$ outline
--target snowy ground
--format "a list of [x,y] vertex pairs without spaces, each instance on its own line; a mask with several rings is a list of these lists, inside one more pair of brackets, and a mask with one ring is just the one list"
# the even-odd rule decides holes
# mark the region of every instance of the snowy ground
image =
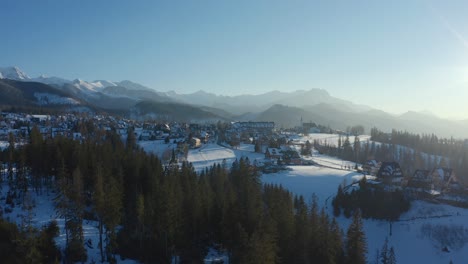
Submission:
[[[54,207],[53,200],[56,194],[50,192],[49,194],[45,193],[41,195],[37,195],[32,191],[30,191],[31,199],[34,205],[32,222],[33,226],[40,228],[54,220],[56,220],[60,229],[60,235],[56,238],[56,242],[62,251],[64,250],[66,241],[65,238],[64,219],[57,217]],[[92,262],[100,263],[100,254],[98,245],[99,241],[98,222],[83,220],[83,228],[85,241],[91,240],[90,246],[85,246],[88,255],[88,259],[87,263],[94,263]],[[21,209],[21,204],[17,204],[11,213],[4,212],[3,217],[8,221],[17,223],[18,226],[21,226],[22,220],[26,212]],[[4,184],[0,190],[0,202],[4,209],[5,203],[5,197],[8,190],[8,185]],[[139,263],[133,260],[121,260],[119,256],[117,256],[118,263]]]
[[8,148],[9,144],[8,142],[4,141],[0,141],[0,151],[4,150],[4,149]]
[[167,144],[162,140],[156,140],[154,141],[138,141],[138,145],[143,148],[146,152],[151,153],[152,153],[160,158],[163,156],[164,152],[168,151],[172,151],[172,149],[177,147],[177,145],[173,143],[172,139],[169,144]]
[[265,183],[279,184],[296,194],[303,195],[306,201],[311,201],[312,194],[315,194],[319,200],[319,204],[327,205],[324,203],[331,200],[331,197],[335,195],[339,184],[345,183],[347,185],[362,178],[362,174],[355,172],[351,172],[315,166],[290,166],[288,171],[283,171],[276,173],[262,175],[262,181]]

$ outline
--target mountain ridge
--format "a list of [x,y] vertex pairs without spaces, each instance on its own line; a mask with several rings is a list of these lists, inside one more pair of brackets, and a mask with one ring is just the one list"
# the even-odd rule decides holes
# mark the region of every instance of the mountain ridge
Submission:
[[[279,127],[292,127],[300,125],[300,119],[306,120],[344,130],[347,126],[362,125],[367,129],[374,127],[388,131],[394,128],[419,133],[434,133],[446,136],[466,137],[468,133],[468,120],[455,121],[441,118],[427,111],[408,111],[399,115],[393,114],[374,108],[331,96],[326,90],[317,88],[306,90],[297,90],[293,92],[282,92],[277,90],[255,95],[239,95],[233,96],[219,95],[201,90],[187,94],[179,94],[175,91],[161,92],[128,80],[117,82],[101,80],[90,82],[78,79],[72,81],[56,77],[41,76],[36,78],[31,78],[17,67],[2,67],[0,71],[0,79],[10,77],[22,82],[37,82],[44,83],[86,102],[103,109],[135,113],[143,111],[147,117],[158,116],[158,110],[166,117],[172,114],[177,117],[182,118],[182,108],[187,111],[186,115],[193,117],[189,120],[211,119],[257,121],[275,121]],[[197,113],[200,119],[192,113]]]

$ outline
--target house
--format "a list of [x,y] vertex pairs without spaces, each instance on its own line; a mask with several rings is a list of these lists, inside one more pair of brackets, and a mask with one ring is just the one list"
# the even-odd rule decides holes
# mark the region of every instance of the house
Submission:
[[382,162],[382,163],[378,172],[377,173],[377,177],[383,180],[384,182],[389,183],[401,183],[403,179],[403,174],[400,167],[399,163],[395,162]]
[[48,115],[32,115],[31,120],[34,122],[44,122],[48,120],[50,120],[50,116]]
[[291,149],[286,149],[288,150],[283,150],[282,155],[283,153],[283,159],[287,164],[294,165],[302,165],[302,160],[300,157],[299,153],[295,150]]
[[267,148],[265,152],[265,158],[271,159],[275,159],[282,158],[283,156],[282,151],[280,149],[276,148]]
[[460,188],[457,177],[456,176],[452,169],[448,168],[435,168],[431,171],[430,176],[432,180],[432,189],[443,191],[448,191],[452,189],[456,189]]
[[193,148],[197,148],[201,147],[201,140],[198,138],[194,137],[190,139],[190,147]]
[[380,168],[382,163],[374,159],[370,160],[367,160],[362,166],[363,172],[364,174],[376,176]]
[[408,186],[411,187],[417,188],[430,189],[432,184],[432,179],[431,174],[429,170],[428,170],[419,169],[414,172],[413,176],[409,179]]

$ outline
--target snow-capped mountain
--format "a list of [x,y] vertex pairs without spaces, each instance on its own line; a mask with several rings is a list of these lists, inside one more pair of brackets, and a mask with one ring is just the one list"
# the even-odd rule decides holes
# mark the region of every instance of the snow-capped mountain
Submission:
[[91,83],[91,85],[95,86],[97,88],[101,89],[101,90],[107,87],[117,86],[118,85],[114,82],[113,82],[106,80],[97,80]]
[[0,67],[0,79],[9,79],[22,81],[31,79],[29,76],[17,67],[15,66],[11,67]]
[[[137,83],[126,80],[118,82],[99,80],[89,82],[81,79],[69,80],[57,77],[40,76],[32,79],[17,67],[5,67],[0,69],[0,79],[10,79],[22,82],[37,82],[49,85],[86,103],[104,109],[111,109],[128,110],[141,103],[148,102],[164,103],[174,110],[181,105],[190,105],[216,114],[225,118],[235,116],[237,120],[254,121],[273,121],[286,127],[298,125],[302,116],[306,120],[328,125],[343,130],[348,126],[360,124],[369,129],[375,126],[385,130],[398,128],[418,133],[432,132],[444,136],[467,136],[468,122],[451,121],[426,114],[411,112],[406,113],[400,116],[392,115],[379,110],[338,98],[331,95],[325,90],[319,89],[299,90],[292,92],[273,91],[256,95],[249,94],[233,96],[219,95],[206,92],[202,90],[189,94],[180,94],[174,91],[160,92]],[[161,109],[152,105],[146,109],[161,111]],[[48,102],[57,100],[47,97]],[[6,84],[3,89],[9,89]],[[14,98],[10,102],[16,102]]]
[[[93,82],[89,82],[79,79],[73,80],[73,81],[58,77],[52,76],[42,75],[36,78],[32,78],[19,68],[15,66],[10,67],[0,67],[0,79],[9,79],[19,81],[29,81],[42,83],[59,87],[60,88],[66,85],[70,84],[74,86],[79,89],[89,93],[94,93],[104,89],[104,88],[112,86],[118,86],[115,82],[104,80],[97,80]],[[131,83],[135,86],[139,84]],[[124,82],[132,83],[128,81],[124,81]]]

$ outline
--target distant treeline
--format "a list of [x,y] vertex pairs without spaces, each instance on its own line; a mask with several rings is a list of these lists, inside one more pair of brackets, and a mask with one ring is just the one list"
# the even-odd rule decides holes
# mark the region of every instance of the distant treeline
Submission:
[[466,153],[468,146],[465,140],[450,138],[439,138],[434,134],[422,134],[422,135],[394,129],[389,133],[385,133],[375,128],[371,128],[371,140],[389,144],[399,145],[409,147],[425,153],[441,156],[451,157]]
[[433,135],[419,135],[406,132],[401,132],[394,130],[391,134],[385,133],[375,128],[371,129],[371,141],[361,141],[359,137],[340,136],[337,145],[331,144],[320,144],[318,140],[313,142],[314,147],[322,153],[358,163],[363,164],[366,160],[373,159],[380,161],[395,161],[399,163],[405,176],[412,176],[415,170],[420,169],[426,169],[430,170],[436,167],[446,167],[454,169],[459,180],[464,184],[468,184],[468,147],[463,140],[447,139],[446,138],[440,139]]

